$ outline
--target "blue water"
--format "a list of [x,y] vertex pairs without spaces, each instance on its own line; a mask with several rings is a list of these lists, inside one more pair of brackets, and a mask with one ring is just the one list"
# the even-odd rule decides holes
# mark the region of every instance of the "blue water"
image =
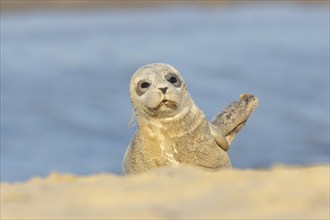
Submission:
[[85,175],[102,172],[121,173],[121,162],[126,148],[137,127],[128,128],[132,108],[128,92],[130,77],[138,67],[151,62],[166,62],[178,68],[185,78],[190,94],[209,119],[242,93],[253,93],[260,98],[260,106],[234,141],[229,152],[234,167],[243,168],[269,167],[275,164],[303,165],[323,163],[329,163],[329,12],[326,6],[286,5],[237,5],[218,8],[172,7],[131,10],[38,11],[1,14],[1,181],[23,181],[35,175],[44,176],[53,171]]

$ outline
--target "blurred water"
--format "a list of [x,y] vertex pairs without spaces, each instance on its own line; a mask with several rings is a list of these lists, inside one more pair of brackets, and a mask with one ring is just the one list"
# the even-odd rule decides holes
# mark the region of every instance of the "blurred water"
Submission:
[[128,89],[130,77],[139,66],[153,62],[167,62],[178,68],[184,76],[192,97],[209,119],[242,93],[253,93],[260,97],[260,106],[234,141],[229,152],[234,166],[241,168],[252,168],[267,167],[275,163],[302,164],[329,163],[329,13],[326,7],[285,4],[261,6],[253,5],[240,5],[217,8],[170,7],[133,10],[71,11],[42,11],[1,14],[1,181],[22,181],[34,175],[46,175],[51,171],[85,174],[104,172],[121,173],[121,161],[126,148],[136,128],[128,128],[131,111]]

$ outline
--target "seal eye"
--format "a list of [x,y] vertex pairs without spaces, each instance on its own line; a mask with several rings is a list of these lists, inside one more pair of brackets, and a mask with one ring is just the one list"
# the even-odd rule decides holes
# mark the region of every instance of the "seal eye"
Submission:
[[144,83],[141,83],[140,87],[143,88],[148,88],[150,85],[150,83],[146,82],[142,82]]
[[177,78],[175,76],[171,76],[168,80],[169,82],[173,84],[177,82]]
[[151,84],[152,83],[145,81],[147,80],[143,80],[139,81],[135,89],[137,94],[138,95],[140,96],[144,94],[149,88]]
[[182,83],[179,77],[174,73],[167,73],[169,74],[165,75],[165,79],[169,82],[176,87],[180,87]]

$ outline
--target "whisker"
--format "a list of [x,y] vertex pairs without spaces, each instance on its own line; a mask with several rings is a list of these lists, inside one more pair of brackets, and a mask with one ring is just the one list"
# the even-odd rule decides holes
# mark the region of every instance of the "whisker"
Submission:
[[131,113],[130,122],[129,120],[128,127],[134,127],[137,123],[137,118],[134,110],[132,107]]

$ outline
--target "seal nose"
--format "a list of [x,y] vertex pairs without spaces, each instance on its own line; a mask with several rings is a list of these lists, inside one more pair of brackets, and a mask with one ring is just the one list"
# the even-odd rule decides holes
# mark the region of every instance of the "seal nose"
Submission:
[[163,87],[158,89],[161,90],[163,94],[165,94],[168,88],[169,87]]

